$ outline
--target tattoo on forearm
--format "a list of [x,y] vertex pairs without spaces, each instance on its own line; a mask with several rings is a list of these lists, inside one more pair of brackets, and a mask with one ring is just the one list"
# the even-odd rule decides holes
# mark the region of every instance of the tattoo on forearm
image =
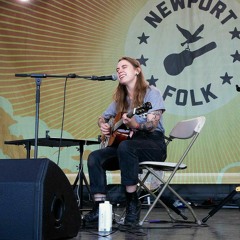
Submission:
[[155,117],[159,116],[160,117],[162,113],[162,111],[160,110],[156,110],[150,113],[156,116]]
[[151,112],[151,118],[146,121],[148,122],[140,124],[139,126],[139,130],[146,131],[152,131],[157,127],[161,117],[162,112],[161,110],[158,110]]
[[143,123],[139,125],[139,130],[146,131],[150,131],[154,129],[155,128],[153,122],[152,121],[148,121],[150,122]]

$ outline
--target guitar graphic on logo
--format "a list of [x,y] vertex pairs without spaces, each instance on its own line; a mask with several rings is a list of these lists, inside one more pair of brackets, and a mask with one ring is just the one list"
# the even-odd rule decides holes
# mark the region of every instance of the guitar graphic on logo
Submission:
[[203,24],[192,34],[187,30],[184,29],[177,25],[176,25],[178,29],[186,39],[186,41],[180,44],[183,46],[187,43],[187,48],[183,51],[179,53],[174,53],[167,56],[164,60],[164,65],[166,72],[170,75],[175,76],[181,73],[185,68],[185,67],[189,66],[193,63],[194,59],[216,48],[217,46],[215,42],[211,42],[200,48],[194,51],[190,51],[189,44],[193,43],[201,39],[202,39],[202,37],[197,35],[203,30],[204,26]]
[[[123,113],[121,112],[120,112],[114,117],[116,118],[111,118],[108,123],[110,124],[110,135],[111,136],[107,137],[103,135],[101,137],[101,142],[100,147],[103,148],[109,146],[117,146],[120,142],[125,140],[128,139],[130,132],[131,131],[124,126],[122,118]],[[131,111],[127,113],[127,117],[130,118],[134,116],[135,115],[140,115],[144,113],[145,113],[152,108],[152,106],[150,102],[145,102],[147,103],[142,104],[142,106],[135,108]]]

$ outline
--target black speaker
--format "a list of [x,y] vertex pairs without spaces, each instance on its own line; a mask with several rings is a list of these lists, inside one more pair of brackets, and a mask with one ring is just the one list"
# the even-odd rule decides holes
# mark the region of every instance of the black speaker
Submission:
[[62,170],[53,162],[48,159],[4,159],[0,161],[0,239],[23,240],[39,240],[58,239],[74,237],[78,234],[81,219],[76,200],[72,187]]

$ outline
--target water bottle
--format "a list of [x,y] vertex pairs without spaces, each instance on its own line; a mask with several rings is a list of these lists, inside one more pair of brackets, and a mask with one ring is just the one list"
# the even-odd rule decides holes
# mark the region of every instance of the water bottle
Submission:
[[109,201],[105,201],[104,203],[100,203],[99,206],[99,212],[98,227],[98,231],[101,233],[107,233],[111,231],[112,229],[112,206]]

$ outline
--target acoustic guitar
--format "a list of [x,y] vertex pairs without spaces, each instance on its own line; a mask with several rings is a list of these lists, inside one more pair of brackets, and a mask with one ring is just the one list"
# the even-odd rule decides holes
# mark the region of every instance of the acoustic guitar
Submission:
[[[120,142],[125,140],[128,139],[130,132],[130,130],[126,128],[126,127],[123,123],[122,117],[123,113],[121,112],[114,117],[116,118],[111,118],[108,123],[109,123],[110,127],[110,135],[111,136],[107,137],[103,135],[101,137],[101,142],[100,147],[103,148],[107,147],[108,146],[118,146],[118,145]],[[147,103],[142,104],[142,106],[135,108],[131,111],[127,113],[127,117],[130,118],[134,116],[135,115],[140,115],[144,113],[145,113],[152,108],[152,106],[150,102],[145,102]]]

